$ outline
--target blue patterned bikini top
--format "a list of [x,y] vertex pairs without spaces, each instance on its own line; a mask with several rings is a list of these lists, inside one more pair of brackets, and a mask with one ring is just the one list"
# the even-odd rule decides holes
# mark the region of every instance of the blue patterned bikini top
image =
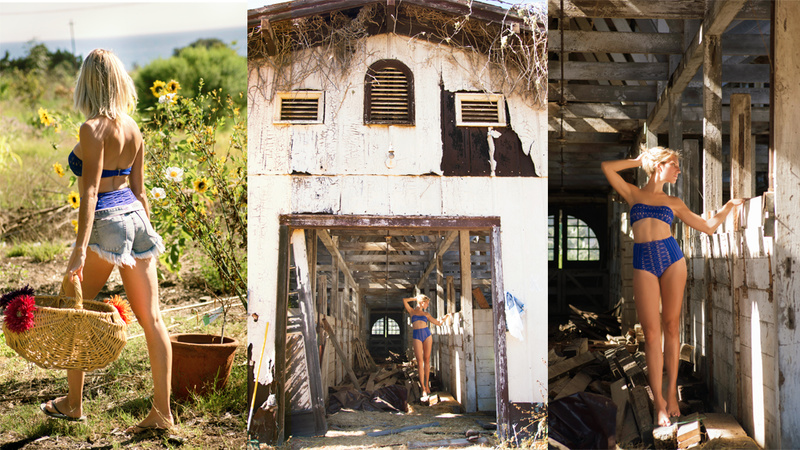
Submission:
[[423,315],[412,315],[411,318],[412,323],[419,320],[423,321],[427,323],[428,321],[427,317]]
[[[74,151],[69,154],[68,159],[68,164],[72,172],[77,176],[82,176],[82,160],[74,154]],[[116,169],[110,170],[104,169],[102,172],[101,178],[113,177],[114,176],[129,175],[131,172],[131,167],[125,169]]]
[[660,220],[670,225],[671,225],[674,218],[674,214],[671,208],[667,206],[655,206],[639,203],[632,205],[630,212],[630,221],[631,227],[636,221],[647,218],[652,218]]

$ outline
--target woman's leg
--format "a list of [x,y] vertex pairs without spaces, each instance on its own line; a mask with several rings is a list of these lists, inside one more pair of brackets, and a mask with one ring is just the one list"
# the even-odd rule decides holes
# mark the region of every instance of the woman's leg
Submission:
[[426,394],[430,394],[430,385],[429,381],[430,371],[430,363],[432,344],[432,336],[428,336],[426,340],[423,343],[423,349],[425,365],[423,386],[423,390]]
[[687,274],[685,258],[673,263],[662,275],[661,281],[662,315],[662,324],[664,335],[664,361],[667,377],[667,392],[666,396],[667,412],[670,417],[680,416],[677,394],[677,381],[680,347],[680,338],[679,334],[680,318]]
[[156,259],[151,257],[146,259],[137,259],[134,267],[120,267],[120,273],[131,308],[144,332],[149,354],[154,386],[153,404],[150,413],[138,426],[142,427],[168,427],[174,425],[170,407],[171,369],[172,361],[171,346],[166,328],[162,320],[160,311],[156,270]]
[[[417,339],[412,339],[412,343],[416,359],[418,364],[418,368],[420,380],[421,383],[423,383],[424,355],[424,347],[422,342]],[[423,394],[427,394],[426,389],[424,384],[422,384]]]
[[[84,299],[90,300],[95,298],[105,284],[113,269],[114,265],[102,259],[92,250],[88,249],[83,271],[84,278],[80,285]],[[60,412],[71,417],[82,417],[82,395],[84,383],[84,372],[80,370],[67,370],[68,392],[65,397],[61,397],[52,401],[56,406],[48,402],[47,410],[51,412]]]
[[637,313],[645,338],[645,353],[648,370],[648,381],[654,396],[654,403],[655,421],[658,426],[664,426],[669,425],[669,416],[667,412],[667,407],[662,390],[664,360],[662,350],[661,331],[661,317],[659,309],[660,297],[659,279],[653,274],[644,270],[634,269],[634,294]]

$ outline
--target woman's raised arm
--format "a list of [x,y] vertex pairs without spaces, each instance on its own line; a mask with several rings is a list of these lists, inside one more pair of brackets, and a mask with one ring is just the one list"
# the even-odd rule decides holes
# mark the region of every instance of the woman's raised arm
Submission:
[[710,235],[714,233],[717,228],[722,224],[726,217],[735,206],[743,205],[744,199],[732,199],[727,202],[722,209],[717,212],[714,216],[708,219],[704,219],[690,210],[681,199],[675,199],[675,207],[673,207],[676,216],[692,228]]
[[624,170],[639,167],[642,165],[640,158],[635,159],[628,159],[609,161],[605,161],[601,163],[601,168],[610,184],[626,201],[630,205],[634,204],[633,197],[633,189],[639,189],[627,182],[620,176],[618,172]]
[[411,315],[414,315],[414,310],[410,307],[409,302],[413,300],[416,300],[416,297],[413,297],[409,298],[404,298],[403,300],[406,311]]

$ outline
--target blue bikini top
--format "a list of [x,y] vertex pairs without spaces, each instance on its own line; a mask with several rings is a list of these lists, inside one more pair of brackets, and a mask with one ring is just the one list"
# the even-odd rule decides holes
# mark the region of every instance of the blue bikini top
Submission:
[[[74,154],[74,151],[69,154],[68,159],[68,163],[71,170],[76,176],[82,176],[82,160]],[[126,169],[117,169],[109,170],[105,169],[102,171],[101,178],[114,177],[112,176],[130,175],[132,166]]]
[[667,206],[655,206],[639,203],[632,205],[630,212],[630,221],[631,227],[636,221],[647,218],[652,218],[660,220],[670,225],[671,225],[674,218],[674,214],[671,208]]
[[411,318],[412,323],[419,320],[423,321],[427,323],[428,321],[427,317],[423,315],[412,315]]

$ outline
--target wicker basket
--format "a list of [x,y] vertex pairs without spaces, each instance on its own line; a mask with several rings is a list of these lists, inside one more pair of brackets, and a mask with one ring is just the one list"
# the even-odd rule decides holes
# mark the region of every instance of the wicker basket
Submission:
[[[114,306],[100,301],[83,300],[80,284],[76,276],[71,282],[66,276],[62,284],[60,296],[35,296],[34,326],[21,334],[8,331],[4,322],[3,329],[7,344],[24,358],[43,368],[52,369],[77,369],[89,371],[104,367],[117,359],[126,343],[126,325]],[[65,294],[70,291],[74,291],[74,297],[70,297]]]

